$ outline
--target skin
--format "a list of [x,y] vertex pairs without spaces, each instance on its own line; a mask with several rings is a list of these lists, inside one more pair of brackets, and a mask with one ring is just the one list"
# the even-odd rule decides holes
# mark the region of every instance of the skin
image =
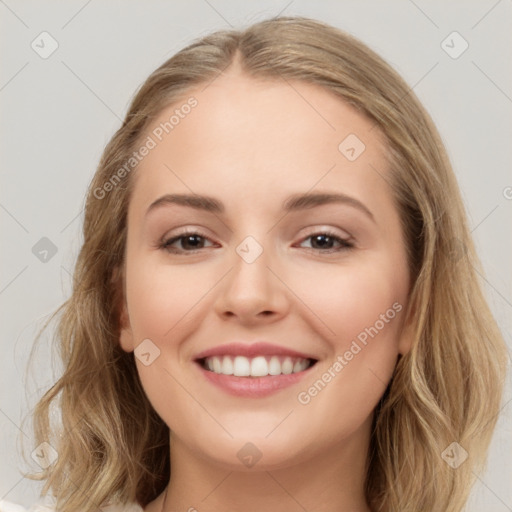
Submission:
[[[161,353],[148,367],[135,358],[141,381],[150,401],[171,430],[171,477],[165,502],[163,494],[145,508],[146,512],[197,510],[203,512],[230,510],[288,512],[311,510],[322,512],[368,512],[363,487],[373,411],[390,381],[399,354],[408,352],[411,340],[403,319],[410,282],[400,220],[388,183],[383,137],[366,118],[328,91],[305,82],[263,81],[248,77],[235,65],[205,88],[189,91],[199,104],[146,156],[137,169],[129,211],[120,344],[128,352],[149,338]],[[248,344],[263,340],[313,355],[318,361],[306,379],[266,398],[247,398],[231,396],[203,379],[193,360],[197,352],[236,340]],[[318,380],[364,329],[373,325],[396,302],[404,307],[306,406],[296,398]],[[374,216],[350,204],[329,204],[284,214],[280,206],[291,194],[308,192],[340,192],[360,201]],[[225,205],[224,212],[215,214],[171,203],[145,212],[162,194],[191,193],[213,196]],[[179,255],[159,245],[161,241],[177,236],[187,227],[205,236],[194,253],[182,238],[173,244]],[[352,163],[337,149],[341,141],[351,132],[364,142],[366,150]],[[264,252],[250,265],[235,250],[249,234],[260,244]],[[254,444],[263,456],[251,469],[242,464],[236,454],[248,441]],[[316,237],[327,229],[342,239],[349,238],[354,247],[334,252],[341,244],[318,246]],[[168,119],[179,104],[163,110],[155,126]]]

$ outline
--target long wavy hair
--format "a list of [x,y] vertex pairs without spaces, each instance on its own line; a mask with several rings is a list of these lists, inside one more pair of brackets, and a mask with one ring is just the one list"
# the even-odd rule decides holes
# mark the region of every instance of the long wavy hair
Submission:
[[[88,512],[111,502],[139,502],[143,507],[163,491],[170,477],[169,429],[152,408],[139,380],[133,355],[119,348],[119,319],[127,227],[127,212],[135,169],[103,193],[147,135],[148,128],[164,108],[184,100],[191,89],[213,80],[237,59],[247,75],[256,79],[296,80],[319,85],[351,105],[373,122],[387,140],[388,176],[405,236],[412,279],[406,316],[415,326],[411,350],[398,360],[392,380],[375,411],[365,485],[366,499],[374,512],[459,512],[467,501],[473,481],[473,472],[484,470],[488,449],[499,413],[507,365],[506,346],[483,295],[478,275],[482,271],[472,242],[458,186],[442,142],[434,124],[406,82],[379,56],[352,36],[326,24],[301,17],[280,17],[257,23],[243,30],[220,30],[190,44],[154,71],[136,93],[122,125],[107,144],[87,194],[83,232],[83,241],[74,272],[72,295],[57,313],[56,339],[64,369],[61,377],[44,395],[34,410],[35,443],[50,442],[59,458],[43,472],[32,476],[46,481],[42,493],[56,495],[59,512]],[[469,455],[457,469],[445,461],[455,453]]]

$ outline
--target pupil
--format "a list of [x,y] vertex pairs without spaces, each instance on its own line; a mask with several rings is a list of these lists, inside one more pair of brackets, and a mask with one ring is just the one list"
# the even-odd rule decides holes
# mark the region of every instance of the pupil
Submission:
[[186,237],[185,236],[184,245],[185,247],[190,246],[188,247],[196,248],[201,245],[200,238],[199,236],[195,235],[191,235]]
[[314,245],[316,244],[317,246],[322,247],[331,246],[332,240],[331,236],[325,235],[318,235],[314,237]]

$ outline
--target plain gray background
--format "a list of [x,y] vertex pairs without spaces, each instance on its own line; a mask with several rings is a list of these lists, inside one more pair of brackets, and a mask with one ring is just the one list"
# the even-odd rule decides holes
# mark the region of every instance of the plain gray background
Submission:
[[[69,295],[72,269],[80,245],[83,198],[104,146],[117,128],[137,87],[156,67],[191,40],[219,28],[240,27],[277,14],[302,15],[324,20],[357,36],[384,57],[405,78],[431,114],[447,146],[464,197],[472,230],[485,271],[485,287],[489,302],[510,347],[511,343],[512,282],[512,175],[510,171],[512,159],[512,1],[494,0],[455,2],[415,0],[391,1],[306,1],[274,0],[243,2],[224,0],[165,2],[86,0],[64,2],[0,0],[1,181],[0,200],[1,249],[0,297],[2,330],[0,368],[0,498],[28,505],[37,499],[39,485],[22,477],[18,468],[26,468],[18,453],[20,439],[32,450],[30,428],[21,421],[42,392],[53,380],[48,335],[43,336],[33,373],[26,375],[27,359],[36,333],[50,313]],[[492,444],[487,471],[477,478],[467,512],[512,512],[512,395],[509,376],[502,412]],[[58,251],[42,262],[34,248],[46,236]],[[59,47],[45,59],[39,53],[51,50],[52,38]]]

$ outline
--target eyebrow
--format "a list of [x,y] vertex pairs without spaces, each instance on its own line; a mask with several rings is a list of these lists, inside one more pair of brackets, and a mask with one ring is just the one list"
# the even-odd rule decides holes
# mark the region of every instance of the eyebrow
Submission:
[[[371,211],[360,201],[350,196],[340,193],[302,193],[292,195],[283,203],[282,208],[285,212],[299,211],[333,203],[349,205],[360,210],[373,220],[375,220]],[[218,200],[210,196],[194,194],[166,194],[153,202],[148,208],[146,215],[153,210],[164,205],[177,205],[184,206],[212,213],[223,213],[225,209],[224,205]]]
[[284,202],[283,207],[284,211],[288,212],[312,208],[323,205],[336,203],[339,204],[345,204],[356,208],[363,212],[373,220],[375,220],[371,211],[360,201],[350,196],[340,193],[307,193],[303,194],[297,194],[293,195]]
[[174,204],[188,207],[213,213],[224,213],[224,207],[222,203],[216,199],[208,196],[193,194],[166,194],[153,202],[148,208],[146,215],[151,211],[158,207],[165,205],[170,205]]

